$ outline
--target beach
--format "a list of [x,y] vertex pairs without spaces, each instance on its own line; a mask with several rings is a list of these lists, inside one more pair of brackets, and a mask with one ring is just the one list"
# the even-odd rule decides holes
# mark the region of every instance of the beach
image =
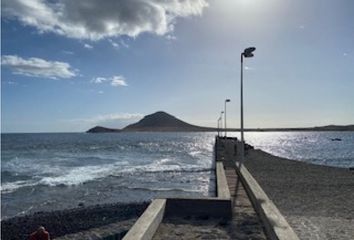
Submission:
[[84,206],[73,209],[68,209],[59,211],[45,212],[40,212],[30,215],[19,217],[10,218],[1,222],[1,239],[6,240],[21,240],[28,239],[29,234],[35,231],[39,225],[43,225],[50,234],[51,238],[55,238],[69,234],[75,233],[115,223],[116,232],[121,232],[123,236],[131,227],[146,208],[149,203],[133,203],[131,204],[108,204],[85,207]]
[[301,239],[354,239],[354,171],[350,171],[349,169],[315,165],[293,160],[277,157],[256,149],[255,150],[249,149],[245,159],[245,165],[269,197],[275,204]]

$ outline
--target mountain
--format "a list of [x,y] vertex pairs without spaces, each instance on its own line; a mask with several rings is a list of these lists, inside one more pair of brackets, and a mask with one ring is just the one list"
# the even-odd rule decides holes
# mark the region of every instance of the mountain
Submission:
[[[139,132],[143,131],[148,132],[186,132],[217,131],[216,128],[201,127],[187,123],[163,111],[160,111],[146,116],[138,122],[133,124],[129,125],[122,129],[115,129],[98,126],[92,128],[87,131],[89,133],[99,133],[122,132]],[[354,131],[354,125],[341,126],[337,125],[327,125],[329,126],[324,126],[305,128],[250,128],[244,130],[246,131]],[[229,127],[228,131],[240,131],[236,128],[230,129]]]
[[120,129],[116,129],[108,128],[100,126],[96,126],[92,128],[85,132],[90,133],[105,133],[114,132],[118,132],[122,131]]
[[136,123],[129,125],[121,130],[124,131],[179,131],[210,131],[215,129],[209,128],[196,126],[185,122],[163,111],[161,111],[145,116],[143,119]]
[[327,125],[329,126],[314,127],[314,130],[319,131],[354,131],[354,125]]

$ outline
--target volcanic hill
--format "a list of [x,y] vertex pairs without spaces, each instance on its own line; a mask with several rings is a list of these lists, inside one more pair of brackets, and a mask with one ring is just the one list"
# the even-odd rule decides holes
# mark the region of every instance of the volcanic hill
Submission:
[[201,131],[215,131],[215,128],[202,127],[190,124],[183,121],[167,113],[162,111],[157,112],[146,116],[137,123],[131,124],[120,130],[121,129],[104,128],[106,127],[97,126],[88,130],[87,133],[95,133],[116,132],[175,132],[185,132],[194,131],[192,132]]
[[121,131],[174,131],[172,132],[179,131],[205,131],[212,130],[209,128],[196,126],[185,122],[163,111],[160,111],[146,116],[138,122],[127,126]]

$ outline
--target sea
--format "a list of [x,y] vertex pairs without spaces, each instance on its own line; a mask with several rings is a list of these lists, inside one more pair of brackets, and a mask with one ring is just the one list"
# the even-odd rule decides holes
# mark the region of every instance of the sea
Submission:
[[[215,133],[109,133],[99,134],[77,133],[29,133],[27,134],[1,134],[1,219],[28,214],[40,211],[48,211],[57,210],[108,203],[126,203],[147,201],[154,198],[190,196],[197,197],[215,196],[215,164],[213,160],[213,149],[215,138]],[[245,137],[246,142],[258,148],[277,156],[322,165],[346,168],[354,167],[354,132],[246,132]],[[239,137],[238,133],[228,133],[228,136]]]

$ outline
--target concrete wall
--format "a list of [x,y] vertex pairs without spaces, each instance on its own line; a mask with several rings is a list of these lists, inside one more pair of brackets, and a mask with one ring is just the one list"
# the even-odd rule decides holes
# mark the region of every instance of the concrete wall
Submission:
[[273,240],[299,240],[299,238],[283,216],[274,204],[269,198],[257,182],[252,176],[243,164],[240,169],[238,168],[237,170],[246,191],[256,211],[260,217],[263,223],[268,237]]
[[164,216],[165,212],[166,203],[166,199],[155,199],[149,206],[145,211],[143,214],[125,236],[122,240],[147,240],[152,239],[152,238],[160,224]]

